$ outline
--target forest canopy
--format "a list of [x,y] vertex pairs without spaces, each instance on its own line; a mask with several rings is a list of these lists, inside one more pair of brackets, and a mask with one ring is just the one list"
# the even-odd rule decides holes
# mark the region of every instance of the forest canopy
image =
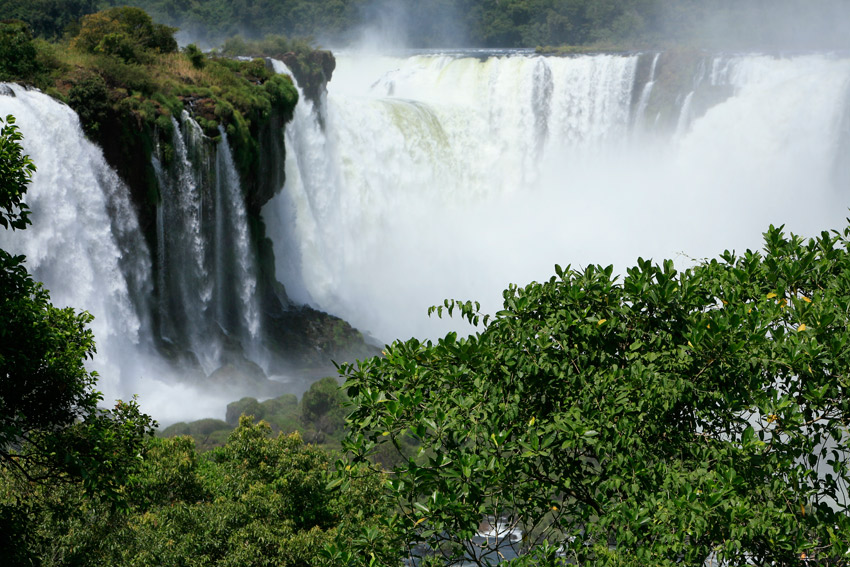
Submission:
[[95,12],[98,8],[98,0],[0,0],[0,12],[6,20],[19,20],[27,22],[36,36],[50,39],[61,38],[68,27],[73,26],[85,15]]
[[847,38],[840,25],[850,17],[850,6],[839,0],[779,0],[767,3],[756,0],[433,0],[206,0],[195,1],[145,0],[105,0],[112,5],[130,4],[146,9],[157,21],[182,28],[189,40],[216,44],[236,33],[257,38],[271,33],[302,37],[311,36],[324,43],[337,45],[361,39],[364,33],[391,40],[396,45],[410,47],[440,46],[533,47],[544,45],[592,45],[622,48],[662,47],[676,42],[706,47],[763,48],[831,48],[847,46]]
[[271,34],[315,39],[325,44],[339,46],[366,39],[384,41],[396,47],[486,47],[591,46],[598,49],[641,49],[683,45],[712,48],[756,48],[831,49],[848,47],[848,38],[840,26],[850,18],[850,5],[840,0],[778,0],[769,3],[755,0],[429,0],[111,0],[0,0],[0,11],[5,18],[27,21],[35,36],[52,39],[75,34],[81,17],[108,7],[136,6],[145,10],[159,23],[180,28],[182,43],[196,42],[211,48],[236,35],[257,39]]

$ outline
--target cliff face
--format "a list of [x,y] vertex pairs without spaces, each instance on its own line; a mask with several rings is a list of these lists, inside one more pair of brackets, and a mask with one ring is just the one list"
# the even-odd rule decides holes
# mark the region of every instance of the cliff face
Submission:
[[[267,354],[271,374],[297,370],[320,374],[328,372],[331,361],[376,354],[377,350],[366,345],[360,333],[336,317],[291,302],[283,286],[275,279],[275,256],[262,217],[262,208],[284,185],[286,151],[283,131],[293,112],[298,96],[289,77],[274,74],[260,58],[251,62],[210,60],[206,66],[217,65],[239,82],[229,90],[216,89],[198,79],[194,85],[183,85],[176,96],[144,95],[94,80],[88,75],[67,81],[72,93],[84,90],[88,96],[69,97],[90,136],[103,148],[106,159],[129,186],[144,236],[152,253],[155,308],[151,315],[160,349],[172,359],[199,365],[208,373],[218,365],[241,366],[252,358],[247,343]],[[326,50],[288,57],[293,72],[309,96],[320,97],[336,65],[332,54]],[[228,153],[240,193],[236,202],[226,200],[228,165],[221,165],[222,150]],[[220,343],[218,359],[204,361],[194,344],[208,340]],[[186,300],[193,287],[210,289],[208,300]],[[238,249],[240,229],[248,236],[244,250]],[[198,273],[188,273],[195,264],[202,267]]]

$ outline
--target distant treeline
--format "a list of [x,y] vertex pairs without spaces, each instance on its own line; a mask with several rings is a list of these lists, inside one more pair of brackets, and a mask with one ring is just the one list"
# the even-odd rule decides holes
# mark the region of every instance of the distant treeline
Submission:
[[356,41],[366,31],[410,47],[447,46],[530,47],[545,45],[598,45],[620,47],[690,43],[716,47],[838,47],[847,41],[840,27],[850,16],[849,3],[840,0],[307,0],[108,0],[115,4],[129,3],[145,8],[155,19],[184,29],[194,39],[214,43],[234,34],[261,36],[268,34],[315,37],[318,41],[332,44]]
[[212,45],[237,34],[256,38],[271,34],[313,38],[327,45],[346,44],[366,37],[387,39],[397,45],[413,47],[451,46],[526,47],[566,45],[623,48],[690,44],[695,46],[736,48],[848,48],[850,43],[841,27],[850,19],[850,2],[837,0],[0,0],[0,12],[7,18],[20,18],[30,23],[35,34],[46,37],[57,37],[82,14],[111,6],[132,5],[145,9],[155,20],[182,29],[185,40]]
[[68,28],[77,25],[82,16],[95,12],[99,9],[100,0],[0,0],[0,17],[4,20],[21,20],[28,23],[34,35],[48,39],[56,39],[64,35]]

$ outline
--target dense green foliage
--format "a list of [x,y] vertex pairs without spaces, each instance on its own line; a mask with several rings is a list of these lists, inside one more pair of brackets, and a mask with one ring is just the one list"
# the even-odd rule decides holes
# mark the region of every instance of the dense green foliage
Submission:
[[0,226],[6,229],[21,230],[31,223],[29,219],[30,212],[23,199],[32,175],[35,171],[35,166],[29,158],[24,153],[21,145],[22,135],[17,127],[13,116],[7,116],[5,121],[0,117]]
[[342,34],[357,20],[359,8],[364,3],[360,0],[208,0],[202,1],[144,0],[107,0],[112,5],[128,4],[141,7],[147,11],[158,21],[177,26],[195,39],[217,44],[227,38],[240,34],[259,36],[284,34],[290,36],[304,37],[315,35]]
[[155,54],[177,52],[177,43],[173,36],[176,29],[160,24],[155,24],[147,13],[138,8],[128,7],[120,7],[106,10],[88,15],[82,18],[80,27],[71,44],[74,48],[87,53],[98,53],[117,57],[127,63],[142,63],[149,62]]
[[[258,36],[273,34],[316,37],[325,42],[339,43],[358,39],[363,30],[369,30],[409,46],[442,46],[533,47],[543,45],[595,45],[599,47],[628,48],[686,42],[705,46],[764,47],[789,46],[810,48],[847,46],[846,35],[839,24],[850,15],[847,4],[839,0],[776,0],[770,3],[759,0],[431,0],[425,2],[414,0],[207,0],[174,2],[170,0],[128,0],[132,4],[146,9],[158,20],[184,29],[190,37],[214,45],[235,34]],[[114,6],[124,4],[125,0],[110,0]]]
[[[641,260],[619,281],[610,268],[561,269],[547,282],[509,288],[504,294],[504,310],[484,320],[485,330],[464,339],[452,333],[437,342],[399,341],[386,349],[386,356],[343,368],[354,410],[349,419],[352,431],[345,445],[359,463],[380,449],[393,448],[401,458],[391,470],[385,497],[396,504],[407,542],[424,540],[455,559],[472,552],[471,539],[484,516],[509,517],[526,532],[515,547],[551,556],[558,547],[577,564],[700,565],[712,555],[730,565],[793,565],[804,554],[822,564],[847,565],[850,545],[848,430],[850,423],[850,228],[808,241],[770,227],[764,253],[729,254],[678,273],[669,260],[660,265]],[[446,301],[447,312],[458,310],[471,322],[480,322],[476,305]],[[420,443],[416,451],[403,441],[411,437]]]
[[[382,479],[374,478],[348,484],[346,491],[327,489],[331,455],[317,447],[305,444],[297,434],[272,436],[267,423],[253,424],[250,417],[244,417],[223,446],[199,456],[191,438],[149,439],[140,469],[124,485],[128,507],[120,512],[71,485],[40,494],[45,503],[29,521],[34,558],[43,566],[76,565],[107,565],[115,567],[194,566],[338,566],[321,551],[342,546],[360,555],[387,558],[393,554],[386,544],[384,519],[388,512],[378,495]],[[391,559],[377,564],[392,564]]]
[[98,0],[0,0],[0,13],[4,19],[25,21],[36,36],[48,39],[60,38],[66,31],[75,27],[83,16],[97,10]]
[[33,81],[42,70],[33,38],[27,25],[21,22],[13,21],[9,22],[0,22],[0,81],[8,81],[18,79]]

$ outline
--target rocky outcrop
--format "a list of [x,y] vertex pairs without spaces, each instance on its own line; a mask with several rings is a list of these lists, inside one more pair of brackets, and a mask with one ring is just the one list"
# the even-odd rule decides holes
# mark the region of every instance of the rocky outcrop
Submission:
[[292,52],[285,53],[279,57],[293,73],[305,96],[315,103],[319,101],[326,88],[327,84],[331,79],[336,66],[336,61],[332,53],[326,50],[315,50],[305,55]]

